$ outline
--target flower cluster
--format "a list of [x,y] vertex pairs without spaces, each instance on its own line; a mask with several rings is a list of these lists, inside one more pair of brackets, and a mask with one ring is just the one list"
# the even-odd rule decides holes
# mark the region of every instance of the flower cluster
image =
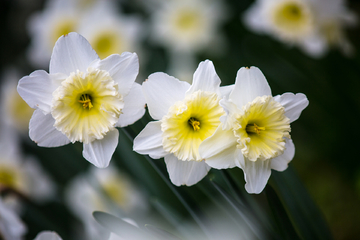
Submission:
[[134,82],[138,72],[138,62],[136,53],[125,53],[121,55],[112,55],[101,61],[87,41],[78,33],[71,33],[60,38],[55,46],[50,63],[50,73],[36,71],[20,80],[18,86],[18,92],[31,107],[36,109],[30,121],[30,138],[40,146],[51,147],[61,146],[70,142],[82,142],[84,147],[83,156],[97,167],[107,167],[118,143],[118,132],[114,127],[122,127],[133,123],[145,113],[145,101],[151,116],[155,121],[149,122],[134,140],[134,151],[143,154],[147,154],[156,159],[164,157],[167,169],[172,183],[178,186],[183,185],[192,186],[206,176],[211,167],[220,169],[238,167],[245,172],[246,190],[250,193],[260,193],[266,185],[272,169],[284,171],[294,155],[294,145],[290,137],[290,123],[296,120],[302,111],[309,104],[305,94],[287,93],[273,97],[269,86],[262,72],[257,67],[241,68],[238,72],[234,85],[220,87],[221,82],[211,61],[207,60],[200,63],[194,74],[192,85],[160,72],[151,74],[141,86]]
[[118,7],[115,1],[103,1],[61,0],[50,0],[46,2],[44,10],[37,12],[30,17],[28,23],[28,31],[32,41],[28,51],[29,58],[34,65],[44,67],[47,65],[50,58],[52,49],[55,43],[60,36],[73,32],[77,32],[86,37],[101,59],[106,57],[111,54],[138,50],[138,45],[140,38],[139,34],[142,27],[139,19],[135,16],[127,16],[117,11]]
[[304,108],[309,104],[305,95],[288,93],[272,97],[271,90],[262,72],[257,67],[241,68],[238,72],[234,86],[220,87],[220,80],[211,61],[208,60],[200,63],[195,73],[192,85],[180,81],[163,73],[152,74],[142,86],[150,114],[156,121],[150,122],[140,134],[134,139],[134,151],[143,154],[148,154],[153,158],[164,158],[171,181],[176,185],[193,185],[199,181],[205,176],[211,167],[219,169],[239,167],[245,172],[246,190],[250,193],[259,193],[264,189],[272,169],[284,171],[294,155],[294,145],[290,137],[290,123],[297,119]]

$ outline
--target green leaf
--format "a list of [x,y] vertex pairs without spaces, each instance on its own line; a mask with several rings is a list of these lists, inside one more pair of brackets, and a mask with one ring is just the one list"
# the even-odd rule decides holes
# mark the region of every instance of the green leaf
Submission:
[[321,213],[318,208],[312,200],[291,166],[287,170],[283,172],[272,171],[271,184],[275,190],[288,214],[291,221],[300,238],[305,240],[310,239],[324,239],[328,240],[333,238],[325,221]]
[[[174,194],[181,204],[186,210],[202,230],[205,234],[206,236],[210,237],[210,234],[205,225],[197,214],[188,203],[183,196],[184,192],[179,188],[174,186],[170,181],[169,179],[154,161],[154,160],[149,157],[148,155],[143,156],[156,172],[171,191]],[[121,128],[122,131],[126,134],[130,141],[133,141],[134,132],[129,128]]]
[[269,204],[269,206],[272,211],[274,218],[274,224],[277,228],[277,232],[281,235],[281,239],[297,240],[300,239],[291,223],[291,222],[281,202],[276,193],[272,187],[268,185],[265,189],[265,191]]
[[162,229],[149,224],[146,224],[145,226],[147,230],[155,236],[160,240],[180,240],[182,239],[178,237],[165,230]]
[[229,209],[226,211],[230,211],[235,213],[238,215],[237,219],[242,221],[253,234],[253,236],[255,236],[259,239],[267,239],[271,235],[266,228],[266,224],[263,223],[259,221],[259,219],[252,215],[252,212],[247,209],[245,205],[244,205],[240,202],[238,202],[231,196],[221,188],[218,184],[213,181],[211,181],[211,182],[214,187],[220,194],[223,198],[225,202],[229,204]]
[[96,211],[92,213],[98,223],[99,223],[105,228],[119,236],[125,239],[149,239],[149,240],[153,239],[150,235],[145,233],[141,229],[130,224],[124,221],[123,220],[105,212]]

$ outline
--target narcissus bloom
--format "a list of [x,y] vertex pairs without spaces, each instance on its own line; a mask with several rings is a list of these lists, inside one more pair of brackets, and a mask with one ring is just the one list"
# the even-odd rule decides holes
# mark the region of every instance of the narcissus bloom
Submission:
[[20,218],[14,211],[4,204],[1,198],[0,199],[0,231],[2,239],[7,240],[21,240],[26,233],[27,232],[27,228]]
[[243,68],[238,71],[234,88],[229,95],[229,99],[224,99],[220,101],[220,105],[225,109],[226,114],[221,117],[221,123],[212,136],[202,142],[199,149],[200,154],[205,160],[208,165],[214,168],[221,169],[225,168],[240,167],[244,172],[246,183],[245,188],[250,193],[260,193],[264,188],[271,174],[271,168],[280,171],[284,171],[294,155],[295,148],[293,142],[290,138],[290,123],[298,119],[303,109],[308,105],[308,101],[305,95],[301,93],[296,94],[288,93],[272,97],[271,90],[262,72],[257,67]]
[[76,1],[68,0],[50,0],[46,2],[43,10],[32,15],[31,16],[28,21],[28,29],[31,40],[31,44],[28,50],[28,57],[31,63],[35,66],[46,67],[51,56],[51,52],[58,38],[63,35],[77,31],[79,22],[82,15],[83,9],[76,5]]
[[68,206],[74,215],[76,215],[81,222],[83,227],[82,235],[78,238],[91,240],[100,239],[109,239],[109,233],[95,221],[92,215],[93,211],[99,211],[112,213],[120,211],[128,216],[136,215],[139,216],[143,216],[146,212],[148,205],[145,197],[127,175],[119,171],[114,165],[110,164],[106,169],[102,169],[93,167],[86,173],[79,175],[70,182],[66,192],[66,198]]
[[29,129],[28,128],[28,124],[34,110],[28,106],[28,105],[19,95],[17,91],[17,86],[18,80],[21,76],[18,71],[14,68],[8,68],[4,73],[2,77],[2,82],[0,86],[0,103],[0,110],[1,120],[7,125],[6,128],[10,127],[18,130],[12,133],[14,134],[18,133],[21,134],[27,134]]
[[219,25],[223,22],[225,14],[225,9],[221,1],[213,0],[182,0],[180,1],[158,1],[159,5],[151,4],[157,8],[152,10],[152,38],[154,41],[166,46],[173,51],[188,52],[192,52],[205,49],[215,42],[220,45],[219,41],[221,37],[221,33],[218,30]]
[[344,27],[354,24],[356,20],[355,16],[349,11],[346,8],[343,0],[257,0],[244,15],[244,23],[252,30],[259,33],[265,33],[271,35],[277,39],[291,45],[295,45],[299,47],[308,54],[314,57],[318,57],[322,55],[327,51],[329,47],[336,46],[340,47],[347,55],[351,50],[351,45],[347,40],[344,33]]
[[134,140],[134,151],[143,154],[148,154],[155,159],[165,157],[165,161],[170,178],[173,184],[178,185],[192,185],[198,182],[206,175],[210,168],[203,160],[199,153],[198,148],[201,142],[213,134],[220,123],[219,117],[225,113],[219,103],[222,95],[229,91],[229,87],[224,88],[220,88],[220,80],[211,61],[208,60],[200,63],[194,74],[192,86],[186,82],[181,81],[164,73],[155,73],[149,76],[148,80],[144,82],[142,86],[144,94],[148,104],[149,112],[153,119],[158,120],[148,123],[147,125]]
[[[21,153],[19,133],[15,129],[8,125],[7,121],[4,123],[0,117],[0,153],[1,151],[0,160],[0,189],[10,189],[32,200],[40,203],[50,199],[55,195],[56,186],[50,177],[33,156],[25,155]],[[11,199],[17,211],[21,209],[21,202],[19,198],[14,198],[15,195],[9,194],[3,196],[3,201],[7,202]],[[16,95],[18,95],[16,91]]]
[[114,127],[123,127],[133,123],[141,117],[144,113],[145,100],[142,94],[140,85],[134,82],[139,70],[138,58],[136,54],[126,52],[121,55],[115,54],[101,60],[85,39],[77,33],[71,33],[59,38],[54,48],[50,63],[50,73],[40,70],[36,71],[20,80],[18,86],[18,91],[20,95],[31,107],[36,109],[30,121],[30,138],[40,146],[49,147],[55,147],[79,141],[84,144],[83,157],[98,167],[107,167],[118,142],[118,130]]
[[79,20],[78,32],[86,38],[90,43],[101,59],[105,58],[111,54],[120,53],[126,51],[134,51],[138,49],[138,44],[141,39],[141,26],[140,19],[134,16],[128,17],[118,11],[117,5],[112,1],[98,1],[94,6],[84,13],[82,18]]

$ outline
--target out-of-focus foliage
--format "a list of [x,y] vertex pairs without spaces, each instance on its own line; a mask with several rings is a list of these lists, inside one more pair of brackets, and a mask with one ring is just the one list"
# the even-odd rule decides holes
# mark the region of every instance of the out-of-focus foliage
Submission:
[[[249,0],[243,1],[229,0],[221,1],[221,17],[214,32],[220,39],[197,51],[193,49],[190,55],[182,51],[177,52],[153,40],[152,15],[164,0],[120,0],[114,2],[113,11],[127,19],[136,19],[138,37],[131,51],[139,51],[140,71],[137,82],[142,83],[150,73],[160,71],[170,73],[176,77],[188,81],[200,61],[211,58],[223,85],[233,84],[237,70],[243,66],[257,66],[263,72],[272,88],[273,95],[289,92],[301,92],[306,94],[310,103],[297,121],[292,124],[291,135],[296,147],[295,156],[286,172],[273,172],[267,187],[260,195],[248,195],[244,189],[244,177],[240,168],[223,171],[212,169],[204,180],[192,187],[176,187],[170,183],[163,161],[151,160],[132,151],[132,140],[151,119],[147,112],[140,121],[120,131],[119,143],[112,160],[113,167],[123,173],[139,193],[143,207],[135,210],[117,207],[111,196],[117,188],[96,189],[101,196],[100,205],[105,204],[115,211],[104,208],[93,209],[107,212],[119,218],[132,218],[141,229],[153,236],[168,231],[175,236],[189,238],[199,233],[203,237],[211,234],[219,219],[227,219],[235,229],[246,229],[241,236],[262,239],[266,236],[272,239],[328,239],[327,224],[334,239],[355,239],[359,236],[360,164],[357,153],[360,131],[358,124],[360,104],[360,31],[359,26],[344,29],[344,33],[354,50],[352,56],[344,55],[335,47],[320,58],[312,58],[295,46],[287,45],[270,36],[256,34],[246,27],[242,20],[244,12],[255,2]],[[87,223],[73,210],[66,195],[72,182],[80,176],[89,176],[91,165],[81,155],[82,145],[77,143],[58,148],[41,148],[29,140],[27,131],[23,132],[19,129],[12,129],[12,136],[16,136],[19,160],[25,161],[30,155],[53,180],[55,192],[50,200],[40,202],[23,192],[0,188],[2,197],[8,197],[11,206],[20,206],[17,211],[28,229],[25,239],[34,239],[37,234],[44,230],[56,231],[62,239],[81,239],[88,224],[95,224],[101,233],[108,231],[97,222]],[[38,68],[28,55],[30,47],[34,40],[28,30],[32,14],[44,12],[49,2],[44,0],[1,0],[0,5],[0,52],[1,92],[5,85],[9,68],[16,71],[19,77],[27,75]],[[360,2],[353,0],[348,0],[347,5],[356,15],[360,16]],[[0,135],[11,130],[6,123],[0,127]],[[101,183],[101,176],[91,180],[91,186],[101,186],[92,182]],[[230,230],[223,228],[219,230],[231,234]],[[2,111],[1,122],[6,122]],[[5,102],[2,93],[0,105]],[[13,198],[21,201],[14,204]],[[84,198],[84,202],[91,202]]]

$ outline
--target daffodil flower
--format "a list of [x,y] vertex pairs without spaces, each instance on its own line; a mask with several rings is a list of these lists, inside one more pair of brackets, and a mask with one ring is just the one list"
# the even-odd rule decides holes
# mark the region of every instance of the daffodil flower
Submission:
[[163,45],[169,48],[169,50],[177,52],[185,52],[189,53],[201,50],[215,43],[220,47],[222,40],[222,35],[218,30],[219,26],[224,20],[226,15],[225,6],[223,5],[223,1],[214,0],[210,1],[206,0],[183,0],[181,1],[156,1],[150,5],[152,7],[156,6],[156,8],[151,9],[152,37],[153,41]]
[[193,77],[193,84],[181,81],[164,73],[155,73],[149,76],[148,80],[143,83],[142,87],[148,106],[149,112],[152,118],[156,120],[149,123],[146,126],[134,140],[134,151],[143,154],[147,154],[156,159],[164,157],[168,172],[172,183],[176,185],[192,185],[198,182],[206,175],[210,168],[203,160],[199,153],[198,148],[201,142],[213,134],[220,123],[219,117],[225,113],[219,103],[222,95],[228,93],[231,87],[220,88],[220,80],[211,61],[207,60],[200,63]]
[[134,82],[139,70],[138,58],[136,54],[126,52],[121,55],[115,54],[111,55],[105,59],[101,60],[84,37],[76,33],[70,33],[59,38],[55,45],[50,62],[50,69],[49,73],[41,70],[35,71],[28,76],[23,77],[18,83],[18,91],[21,97],[27,102],[29,106],[36,109],[30,121],[29,130],[30,138],[40,146],[47,147],[56,147],[70,143],[79,142],[83,143],[83,157],[97,167],[107,167],[118,142],[118,130],[114,127],[123,127],[133,123],[141,117],[144,113],[145,100],[142,94],[140,85]]
[[28,32],[31,38],[31,43],[28,49],[28,57],[32,65],[40,67],[46,67],[50,59],[52,50],[58,38],[63,35],[77,31],[79,22],[83,13],[84,9],[77,6],[76,1],[62,0],[50,0],[45,2],[44,8],[42,11],[36,12],[30,16],[27,22],[27,26]]
[[352,47],[345,36],[344,32],[344,28],[355,24],[356,18],[354,14],[346,8],[343,0],[258,0],[244,13],[244,21],[245,25],[255,32],[268,34],[281,41],[290,45],[295,45],[301,48],[304,52],[313,57],[321,57],[331,46],[338,46],[347,54],[352,53]]
[[139,49],[138,44],[141,39],[141,27],[140,18],[133,16],[129,17],[117,11],[119,7],[112,1],[99,1],[91,8],[85,12],[79,22],[78,32],[86,38],[100,57],[102,59],[110,55],[110,54],[119,53],[126,51],[132,51]]
[[225,109],[226,114],[221,117],[221,123],[212,136],[205,140],[200,145],[199,150],[200,154],[205,160],[208,165],[214,168],[220,169],[236,167],[240,167],[244,172],[246,183],[245,187],[248,193],[260,193],[264,188],[271,174],[271,168],[280,171],[284,171],[294,155],[295,149],[293,142],[290,138],[290,123],[298,119],[303,109],[308,105],[308,101],[305,95],[301,93],[296,94],[288,93],[272,97],[271,90],[262,72],[257,67],[243,68],[238,71],[234,88],[229,95],[228,99],[224,99],[220,101],[220,105]]
[[10,208],[4,204],[1,198],[0,199],[0,231],[2,239],[7,240],[21,240],[26,233],[27,229],[26,225],[22,222],[21,218]]

